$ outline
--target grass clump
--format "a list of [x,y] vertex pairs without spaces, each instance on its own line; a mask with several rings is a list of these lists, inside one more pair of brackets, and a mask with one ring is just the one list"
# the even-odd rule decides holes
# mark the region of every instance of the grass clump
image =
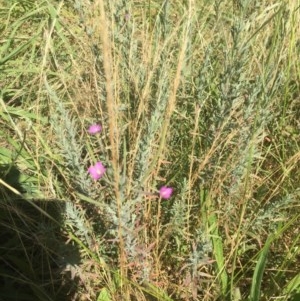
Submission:
[[[2,237],[15,237],[1,247],[1,275],[6,288],[0,298],[8,297],[16,287],[25,300],[33,296],[37,300],[54,300],[58,298],[82,300],[268,300],[296,300],[300,288],[299,283],[299,146],[299,8],[294,1],[266,1],[259,3],[248,1],[104,1],[6,1],[1,9],[0,80],[1,91],[0,98],[1,131],[0,150],[2,198],[1,205],[6,214],[1,215]],[[160,189],[163,185],[174,190],[172,196],[164,198]],[[87,131],[91,124],[101,124],[101,131],[92,135]],[[97,163],[101,163],[103,174],[97,176]],[[54,202],[56,213],[46,208]],[[32,211],[40,213],[42,217],[35,219]],[[24,260],[16,260],[22,252]],[[95,174],[87,173],[93,166]]]

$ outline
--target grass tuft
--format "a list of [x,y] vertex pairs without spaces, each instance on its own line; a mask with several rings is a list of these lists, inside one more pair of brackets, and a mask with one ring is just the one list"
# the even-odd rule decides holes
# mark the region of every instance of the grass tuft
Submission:
[[[300,11],[298,1],[200,1],[196,0],[178,1],[97,0],[55,1],[15,0],[4,2],[0,9],[0,174],[1,215],[0,283],[5,289],[0,292],[0,300],[47,300],[192,300],[296,300],[299,294],[299,184],[300,176],[299,119],[299,31]],[[100,161],[107,171],[96,181],[89,175],[88,168]],[[160,196],[161,186],[173,188],[173,195],[167,199]],[[101,125],[101,131],[93,136],[87,132],[91,124]]]

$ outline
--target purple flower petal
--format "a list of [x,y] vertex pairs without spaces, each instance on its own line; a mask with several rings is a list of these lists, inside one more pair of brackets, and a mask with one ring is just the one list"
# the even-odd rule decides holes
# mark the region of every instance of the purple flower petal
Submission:
[[173,188],[172,187],[162,186],[159,191],[160,197],[163,199],[168,199],[172,196],[173,190]]
[[90,126],[88,130],[88,133],[91,134],[96,134],[100,132],[101,132],[102,128],[101,125],[98,124],[94,124]]
[[101,162],[96,162],[96,164],[88,168],[88,171],[91,177],[95,180],[97,180],[101,178],[104,174],[106,170],[106,169]]

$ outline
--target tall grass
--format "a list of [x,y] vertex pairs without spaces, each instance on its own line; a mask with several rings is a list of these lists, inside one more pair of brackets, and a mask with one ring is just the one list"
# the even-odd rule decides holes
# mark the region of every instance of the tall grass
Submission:
[[[155,1],[111,1],[99,0],[53,1],[16,0],[4,2],[0,14],[0,89],[1,140],[0,145],[2,208],[8,213],[0,217],[4,239],[13,233],[15,240],[1,248],[1,262],[0,273],[6,288],[0,297],[6,300],[16,287],[25,300],[57,300],[61,298],[72,300],[272,300],[295,300],[300,291],[299,279],[299,158],[300,103],[299,98],[299,1]],[[46,277],[38,283],[44,290],[36,289],[37,280],[44,270],[29,256],[32,244],[39,247],[34,252],[48,261]],[[107,168],[105,175],[98,181],[92,181],[87,172],[88,167],[100,160]],[[14,244],[18,244],[18,254],[27,254],[24,263],[31,265],[32,273],[27,273],[23,263],[9,256],[7,250],[14,255]],[[160,199],[158,191],[161,186],[174,187],[174,195],[168,200]],[[86,128],[93,123],[100,123],[103,131],[97,135],[89,135]],[[46,207],[50,200],[56,200],[59,217]],[[32,208],[45,216],[33,222]],[[52,243],[43,243],[47,236],[52,237]],[[27,239],[31,230],[35,239]],[[20,201],[27,206],[18,209]],[[22,230],[22,219],[28,228]],[[12,169],[19,174],[14,179]],[[18,210],[23,213],[10,214]]]

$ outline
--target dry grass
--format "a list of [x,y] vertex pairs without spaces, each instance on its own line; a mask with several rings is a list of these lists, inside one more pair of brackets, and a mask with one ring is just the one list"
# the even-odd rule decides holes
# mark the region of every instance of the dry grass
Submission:
[[[52,259],[62,270],[64,285],[70,280],[76,283],[77,289],[70,289],[70,300],[241,300],[269,300],[275,297],[282,301],[300,290],[297,280],[299,267],[299,144],[299,4],[295,1],[265,1],[261,3],[246,1],[147,1],[81,1],[19,1],[5,2],[1,15],[0,74],[1,98],[0,108],[1,126],[0,152],[2,183],[13,188],[3,194],[3,208],[10,213],[14,189],[22,190],[23,200],[59,200],[61,231],[55,238],[70,247],[52,256],[49,244],[42,251],[49,256],[49,275],[52,270]],[[86,171],[88,166],[99,160],[105,164],[108,173],[99,182],[92,182]],[[31,290],[37,300],[55,300],[59,294],[55,280],[44,279],[49,284],[43,292]],[[1,253],[1,273],[5,279],[17,276],[6,267],[16,264]],[[162,185],[174,186],[175,192],[170,200],[159,200],[157,192]],[[99,136],[88,136],[86,129],[93,122],[100,122],[104,128]],[[25,254],[29,254],[25,230],[19,238]],[[11,183],[11,167],[20,173],[17,181]],[[16,228],[3,226],[3,237]],[[34,283],[34,277],[23,272],[29,283]],[[37,236],[33,243],[38,245],[42,240]],[[7,220],[3,218],[0,225],[6,225]]]

